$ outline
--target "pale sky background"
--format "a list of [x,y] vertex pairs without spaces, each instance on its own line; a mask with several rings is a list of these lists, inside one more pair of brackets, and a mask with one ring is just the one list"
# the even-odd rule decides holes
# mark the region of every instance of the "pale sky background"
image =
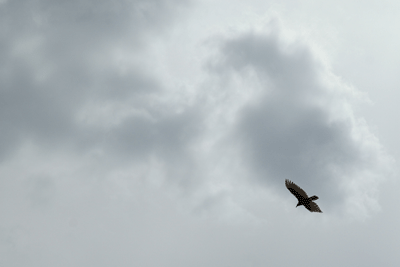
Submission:
[[[400,155],[399,127],[400,71],[400,1],[336,1],[139,0],[25,1],[1,0],[0,8],[0,266],[14,267],[129,266],[147,267],[342,266],[399,266],[400,212],[398,206],[400,185],[397,165]],[[310,213],[303,207],[295,208],[297,201],[284,186],[285,178],[294,181],[310,195],[319,195],[317,202],[323,213]]]

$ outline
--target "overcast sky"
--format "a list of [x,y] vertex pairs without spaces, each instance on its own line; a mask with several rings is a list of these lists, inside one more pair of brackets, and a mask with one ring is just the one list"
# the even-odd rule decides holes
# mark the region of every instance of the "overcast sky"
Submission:
[[[126,266],[171,267],[352,266],[399,266],[400,217],[398,208],[399,172],[396,166],[400,153],[398,114],[400,57],[398,32],[400,5],[398,1],[320,1],[157,0],[116,0],[26,1],[0,0],[0,265],[17,267]],[[290,179],[311,195],[319,196],[317,202],[323,213],[311,213],[303,207],[296,208],[297,200],[285,187],[284,179]]]

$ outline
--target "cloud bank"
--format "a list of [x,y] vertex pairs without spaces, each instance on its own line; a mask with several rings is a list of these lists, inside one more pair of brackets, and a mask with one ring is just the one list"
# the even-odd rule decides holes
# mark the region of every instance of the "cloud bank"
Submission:
[[[227,218],[224,223],[272,221],[296,205],[295,201],[284,186],[284,179],[291,179],[310,193],[320,196],[319,204],[326,217],[364,218],[379,209],[377,185],[383,181],[391,161],[376,138],[369,131],[366,123],[352,112],[354,90],[337,77],[310,44],[300,37],[289,40],[285,38],[286,28],[271,26],[267,31],[241,30],[229,37],[218,32],[206,41],[201,37],[193,37],[204,52],[186,57],[192,43],[171,33],[195,23],[181,12],[191,4],[183,1],[105,1],[47,1],[4,1],[0,7],[0,127],[2,131],[0,141],[0,205],[4,218],[0,226],[1,249],[7,257],[1,260],[8,266],[59,266],[61,258],[66,266],[88,265],[109,266],[118,257],[117,266],[146,265],[187,266],[193,257],[198,259],[197,266],[211,263],[212,259],[202,259],[195,251],[205,251],[205,230],[193,217]],[[185,78],[174,64],[175,60],[183,66],[196,79]],[[153,251],[159,252],[160,258],[153,258]],[[191,236],[198,226],[200,230]]]

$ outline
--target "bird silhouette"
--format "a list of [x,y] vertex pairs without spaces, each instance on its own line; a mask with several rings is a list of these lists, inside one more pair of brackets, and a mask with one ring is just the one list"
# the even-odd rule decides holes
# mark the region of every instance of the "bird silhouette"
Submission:
[[319,199],[318,196],[315,195],[311,197],[308,197],[308,196],[304,190],[291,181],[287,179],[286,178],[285,183],[285,184],[288,190],[298,199],[298,203],[296,207],[300,206],[301,205],[305,206],[310,212],[318,212],[322,213],[322,212],[316,203],[312,201]]

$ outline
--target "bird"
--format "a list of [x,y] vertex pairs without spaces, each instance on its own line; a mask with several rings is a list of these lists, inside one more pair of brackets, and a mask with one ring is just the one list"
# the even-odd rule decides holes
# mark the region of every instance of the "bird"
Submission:
[[315,195],[311,197],[308,197],[308,196],[304,190],[290,180],[286,179],[285,184],[288,190],[298,199],[298,203],[296,207],[302,205],[306,208],[311,212],[318,212],[322,213],[322,212],[319,207],[314,201],[320,198],[317,198],[319,197]]

